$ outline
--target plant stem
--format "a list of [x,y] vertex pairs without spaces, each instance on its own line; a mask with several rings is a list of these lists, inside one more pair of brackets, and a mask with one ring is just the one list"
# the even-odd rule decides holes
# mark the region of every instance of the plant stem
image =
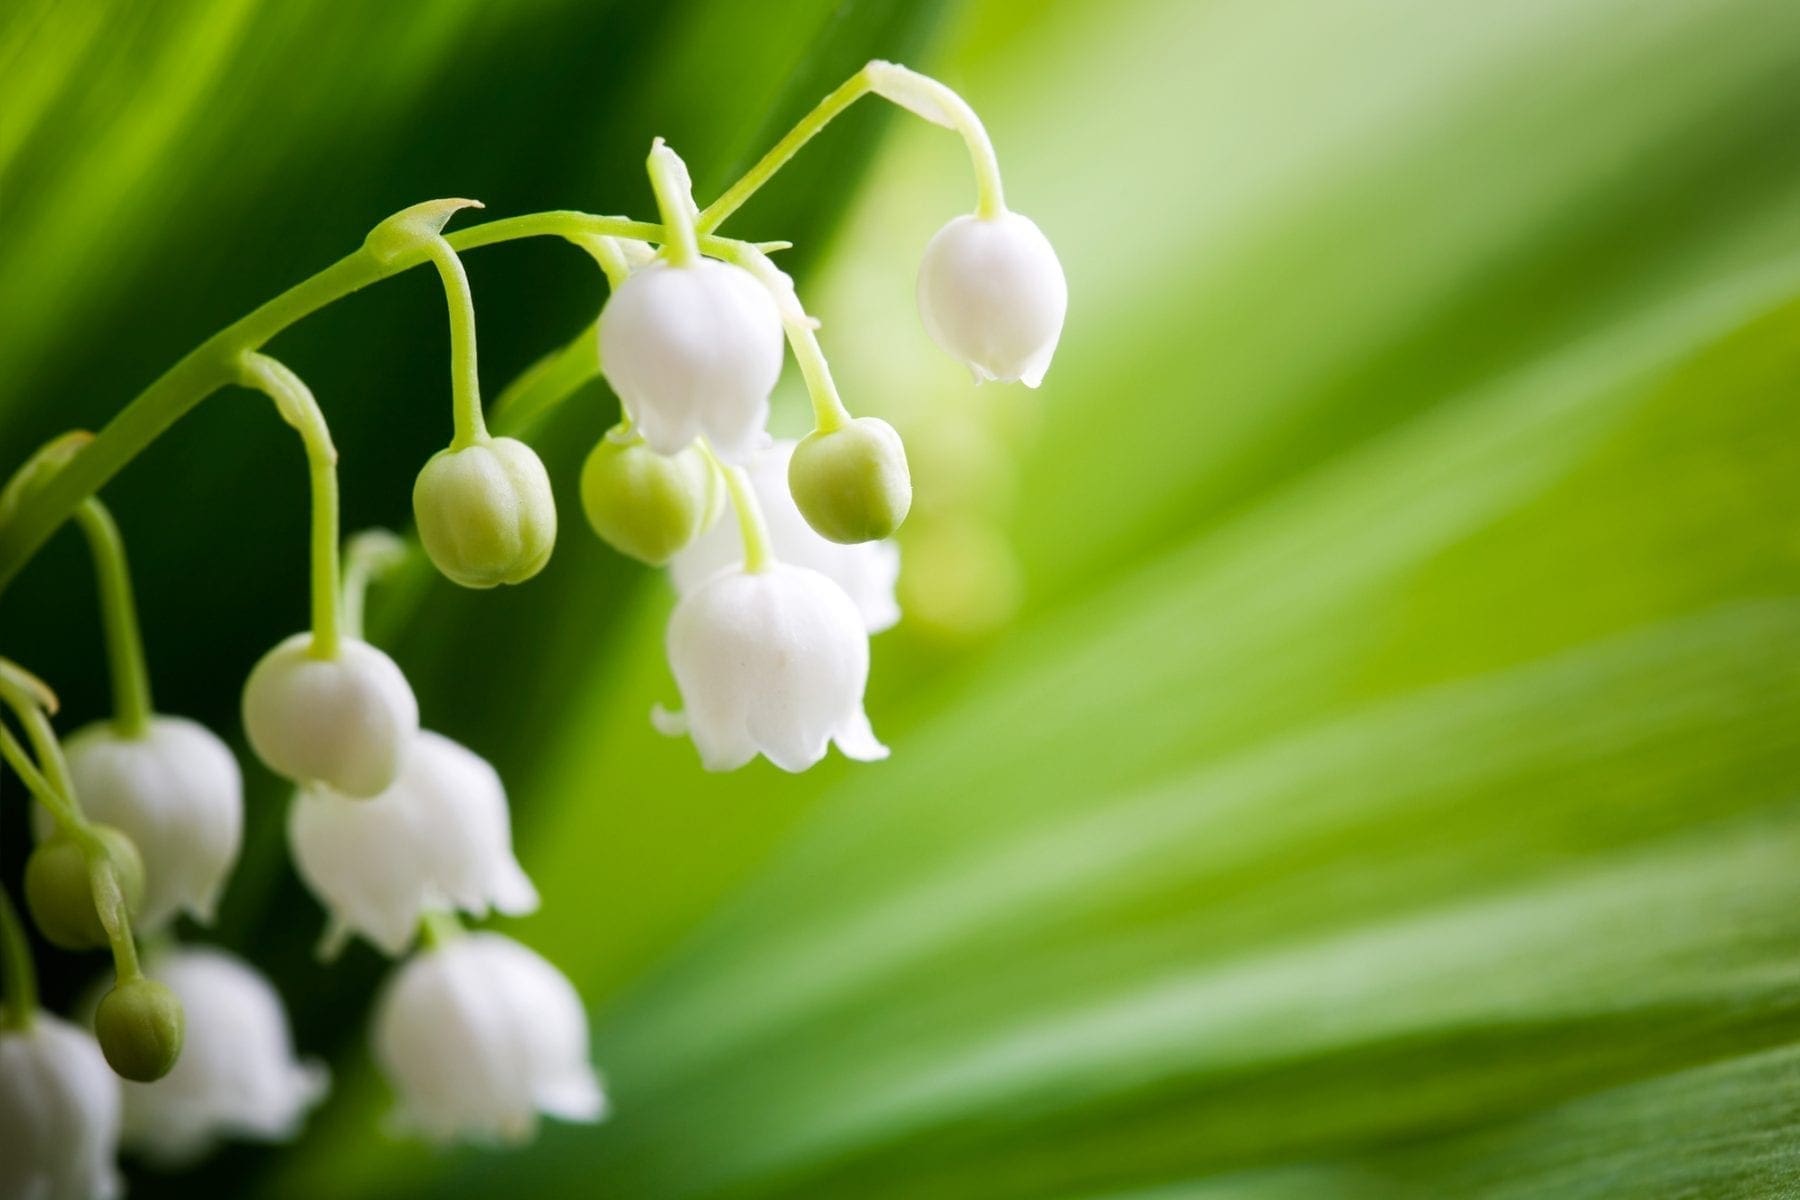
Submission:
[[0,1028],[17,1031],[29,1028],[35,1016],[38,1001],[35,971],[23,923],[9,895],[0,887],[0,968],[4,969],[4,1013]]
[[438,949],[461,937],[465,931],[459,919],[452,911],[432,910],[423,914],[419,931],[421,943],[428,949]]
[[783,137],[743,176],[700,213],[695,226],[700,233],[710,233],[739,208],[765,184],[808,142],[851,105],[871,90],[866,66],[824,98]]
[[89,547],[97,582],[113,692],[115,729],[126,738],[139,738],[147,732],[153,708],[140,629],[123,541],[114,518],[98,497],[88,497],[75,513]]
[[340,625],[346,637],[363,638],[363,618],[367,590],[371,584],[406,561],[408,550],[405,540],[385,529],[370,529],[359,532],[347,540],[343,552],[343,593],[341,603]]
[[692,197],[687,172],[678,155],[659,138],[654,143],[647,162],[648,172],[666,235],[664,253],[671,266],[690,266],[700,258]]
[[697,443],[713,468],[722,476],[737,519],[744,552],[743,571],[752,574],[764,571],[774,560],[765,519],[759,502],[744,470],[740,467],[726,464],[719,460],[708,442],[703,438]]
[[465,269],[456,253],[441,235],[426,240],[426,253],[438,270],[446,296],[450,327],[454,433],[450,449],[460,450],[487,440],[487,431],[482,409],[478,371],[473,298]]
[[[159,436],[210,394],[239,378],[241,357],[316,311],[379,280],[425,262],[423,250],[384,267],[361,249],[287,290],[219,332],[188,353],[116,415],[55,477],[21,504],[15,516],[0,533],[0,590],[4,589],[85,498],[95,493]],[[607,235],[659,242],[664,234],[660,225],[563,210],[503,219],[461,230],[445,238],[454,249],[463,250],[537,236]],[[728,248],[725,239],[705,238],[700,244],[710,252]]]
[[0,726],[0,756],[17,774],[29,793],[49,812],[59,832],[78,841],[91,835],[90,828],[84,817],[59,793],[49,783],[10,729]]
[[248,352],[242,357],[239,383],[270,396],[284,420],[300,433],[308,460],[312,510],[310,544],[312,656],[323,659],[336,658],[341,645],[338,542],[339,534],[339,501],[336,469],[337,457],[323,414],[309,388],[283,363],[259,352]]

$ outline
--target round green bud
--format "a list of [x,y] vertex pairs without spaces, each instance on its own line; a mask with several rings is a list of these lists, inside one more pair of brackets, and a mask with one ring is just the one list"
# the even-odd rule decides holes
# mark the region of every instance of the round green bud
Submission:
[[851,544],[880,540],[894,534],[910,510],[912,487],[904,447],[894,427],[877,418],[863,417],[832,430],[815,430],[797,445],[789,466],[788,483],[796,505],[813,530],[834,543]]
[[95,1013],[95,1033],[107,1061],[119,1076],[137,1082],[152,1082],[167,1074],[179,1057],[184,1040],[185,1022],[184,1009],[172,989],[151,979],[141,977],[118,984],[102,998]]
[[714,471],[701,452],[693,445],[669,457],[658,454],[639,437],[620,437],[616,431],[602,438],[586,460],[580,482],[581,499],[589,523],[601,539],[623,554],[653,566],[663,565],[712,525],[722,509],[725,494]]
[[521,441],[505,437],[488,439],[462,449],[450,448],[433,455],[418,476],[412,497],[420,538],[429,557],[445,576],[464,586],[478,589],[521,582],[537,574],[549,559],[556,537],[557,515],[548,475],[539,457]]
[[[35,923],[48,941],[60,948],[74,950],[95,948],[108,944],[107,933],[94,904],[89,862],[80,845],[71,837],[56,833],[39,844],[27,859],[24,882],[26,903]],[[92,828],[116,870],[128,913],[136,913],[144,896],[145,876],[141,855],[127,835],[112,826],[96,825]]]

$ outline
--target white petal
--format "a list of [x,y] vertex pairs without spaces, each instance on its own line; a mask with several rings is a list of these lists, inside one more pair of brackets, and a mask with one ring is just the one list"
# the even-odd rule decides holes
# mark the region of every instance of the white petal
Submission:
[[258,662],[247,683],[243,699],[243,716],[247,735],[258,756],[275,772],[301,785],[317,782],[354,797],[374,796],[388,787],[397,776],[418,725],[417,703],[404,676],[389,656],[360,639],[344,638],[337,658],[323,659],[311,655],[312,634],[303,632],[285,640]]
[[633,273],[608,299],[599,324],[602,370],[647,442],[660,454],[675,454],[703,435],[711,439],[720,455],[736,462],[755,449],[766,422],[769,396],[782,368],[783,340],[778,311],[766,290],[747,271],[729,264],[706,260],[685,267],[659,262]]
[[89,725],[70,737],[64,747],[77,794],[88,817],[124,830],[145,860],[146,892],[138,922],[139,932],[155,932],[182,910],[208,924],[240,849],[243,817],[242,780],[236,760],[222,741],[203,726],[184,718],[157,715],[141,737],[125,738],[108,721]]
[[597,1120],[605,1109],[599,1082],[589,1063],[587,1022],[577,993],[561,973],[529,949],[499,934],[471,933],[421,953],[400,968],[378,1001],[375,1031],[375,1055],[400,1097],[399,1123],[437,1139],[466,1138],[516,1140],[531,1134],[538,1111],[573,1120]]
[[1009,212],[994,218],[964,215],[949,222],[930,241],[921,260],[917,286],[918,307],[926,329],[943,350],[970,367],[978,382],[989,379],[1006,382],[1021,380],[1034,387],[1041,383],[1059,339],[1067,309],[1067,283],[1055,251],[1036,224],[1021,214]]
[[724,571],[681,599],[671,618],[667,642],[671,666],[683,699],[692,738],[709,769],[734,769],[759,751],[784,770],[801,771],[821,759],[833,734],[859,720],[868,670],[868,639],[859,613],[841,588],[817,572],[779,562],[763,572]]
[[91,1033],[41,1010],[27,1029],[0,1031],[0,1170],[0,1196],[39,1198],[43,1200],[111,1200],[122,1192],[122,1183],[114,1164],[120,1128],[120,1087]]
[[268,981],[242,960],[213,948],[185,947],[155,957],[146,965],[149,973],[175,991],[186,1012],[187,1033],[180,1058],[167,1076],[151,1084],[124,1084],[125,1139],[128,1145],[166,1163],[175,1164],[195,1158],[225,1137],[275,1142],[293,1137],[308,1110],[323,1096],[329,1076],[321,1064],[296,1060],[287,1017],[280,998]]

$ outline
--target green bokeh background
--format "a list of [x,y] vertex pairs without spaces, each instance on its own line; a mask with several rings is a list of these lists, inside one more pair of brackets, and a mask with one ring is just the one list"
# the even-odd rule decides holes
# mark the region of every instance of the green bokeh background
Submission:
[[[1057,243],[1073,296],[1063,347],[1041,392],[975,387],[927,341],[911,308],[912,269],[928,236],[973,197],[956,139],[866,102],[818,140],[727,231],[795,241],[794,270],[852,408],[889,416],[909,439],[920,496],[904,538],[906,623],[877,639],[869,708],[892,761],[713,777],[645,720],[673,691],[661,653],[668,585],[588,537],[574,496],[578,463],[617,407],[596,384],[536,434],[556,481],[565,529],[552,566],[528,587],[473,595],[420,577],[373,600],[373,622],[417,686],[425,722],[490,756],[510,782],[521,856],[545,895],[541,913],[507,925],[578,981],[616,1112],[602,1127],[550,1127],[529,1150],[432,1152],[383,1134],[388,1098],[366,1059],[365,1013],[385,965],[361,946],[328,970],[310,957],[320,915],[285,863],[282,789],[252,765],[249,844],[219,932],[282,984],[304,1049],[332,1061],[335,1093],[291,1148],[229,1148],[194,1177],[133,1176],[134,1194],[377,1197],[494,1195],[1043,1197],[1768,1196],[1800,1190],[1800,11],[1782,0],[1209,0],[681,3],[15,0],[0,13],[0,455],[10,465],[58,430],[97,425],[206,334],[351,248],[380,216],[424,198],[473,195],[496,217],[553,207],[650,213],[641,159],[652,135],[669,137],[710,199],[814,101],[871,56],[902,59],[958,86],[990,125],[1013,201]],[[255,656],[305,620],[305,478],[296,444],[265,403],[235,390],[205,404],[107,488],[133,553],[160,708],[203,718],[241,746],[236,694]],[[411,475],[449,435],[446,335],[436,280],[416,271],[325,311],[271,346],[314,386],[342,451],[345,527],[407,524]],[[531,242],[469,254],[489,394],[590,321],[605,293],[591,262],[563,245]],[[0,602],[0,648],[56,684],[70,728],[104,711],[105,678],[79,540],[62,534]],[[48,999],[65,1004],[100,964],[43,952]],[[0,803],[0,869],[16,884],[25,830],[19,804]],[[804,420],[791,367],[777,423]]]

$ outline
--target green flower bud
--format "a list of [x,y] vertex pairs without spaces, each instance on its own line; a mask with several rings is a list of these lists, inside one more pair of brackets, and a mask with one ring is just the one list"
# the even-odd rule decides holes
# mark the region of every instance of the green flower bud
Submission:
[[832,430],[815,430],[799,443],[790,462],[788,480],[793,499],[810,526],[824,538],[844,545],[885,539],[898,529],[911,507],[912,489],[904,447],[896,431],[887,422],[866,416]]
[[173,991],[161,983],[141,977],[117,985],[102,998],[95,1014],[95,1033],[107,1061],[118,1075],[128,1080],[147,1083],[164,1077],[176,1063],[183,1045],[185,1029],[184,1009]]
[[412,497],[421,540],[431,560],[447,578],[473,589],[522,582],[540,571],[550,556],[556,536],[557,514],[547,473],[539,457],[521,441],[505,437],[489,439],[461,449],[451,448],[434,455],[418,476]]
[[591,525],[601,539],[625,555],[654,566],[663,565],[712,525],[722,509],[724,494],[714,470],[694,445],[668,457],[656,453],[638,436],[621,436],[615,431],[602,438],[584,463],[580,486],[583,508]]
[[[32,918],[46,939],[60,948],[75,950],[105,946],[109,940],[93,901],[89,862],[76,840],[57,833],[39,844],[28,858],[25,871],[25,898]],[[144,896],[145,878],[141,856],[127,835],[112,826],[94,825],[93,829],[117,872],[128,913],[136,913]]]

